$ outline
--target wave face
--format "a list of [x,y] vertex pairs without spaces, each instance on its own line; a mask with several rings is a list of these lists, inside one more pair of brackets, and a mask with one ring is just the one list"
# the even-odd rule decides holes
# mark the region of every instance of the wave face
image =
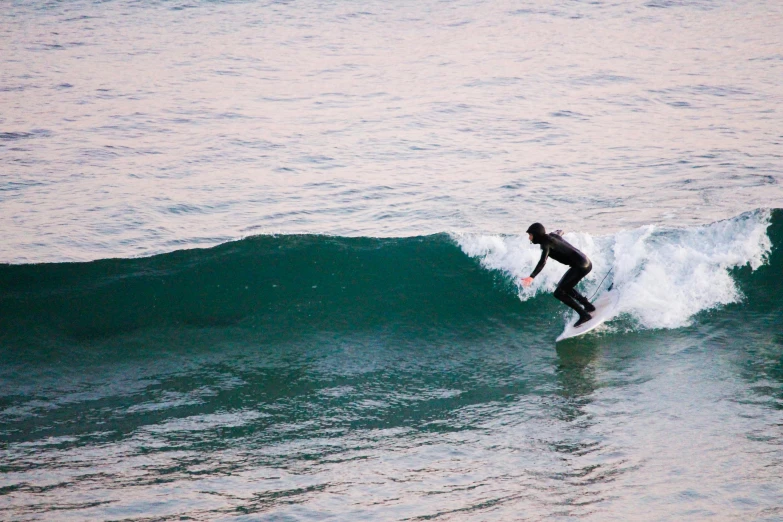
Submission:
[[[399,239],[348,238],[317,236],[258,236],[208,249],[180,251],[148,258],[102,260],[97,262],[0,266],[0,338],[6,358],[26,357],[32,347],[38,355],[71,347],[122,342],[125,347],[143,350],[184,342],[207,343],[243,339],[259,344],[291,339],[314,333],[384,331],[401,333],[408,337],[484,335],[491,329],[508,328],[554,337],[562,323],[563,307],[549,296],[565,268],[551,261],[530,289],[523,289],[514,281],[530,272],[540,256],[538,248],[521,237],[438,235]],[[779,276],[783,266],[779,246],[783,240],[783,211],[759,210],[705,226],[677,229],[648,226],[601,237],[566,232],[565,237],[591,257],[595,268],[582,285],[588,295],[612,285],[620,292],[620,322],[630,328],[676,328],[691,325],[702,312],[734,305],[744,309],[780,307],[783,295]]]

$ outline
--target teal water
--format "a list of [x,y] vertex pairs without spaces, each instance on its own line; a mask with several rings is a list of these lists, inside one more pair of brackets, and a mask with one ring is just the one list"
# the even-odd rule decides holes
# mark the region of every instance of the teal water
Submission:
[[[304,520],[636,521],[783,520],[783,287],[783,159],[781,141],[783,3],[758,0],[543,1],[461,0],[7,0],[0,7],[0,519],[17,521]],[[565,268],[551,261],[529,289],[518,286],[539,258],[523,231],[538,220],[589,255],[595,269],[581,284],[586,295],[615,292],[618,306],[602,329],[567,342],[553,342],[571,318],[551,294]]]
[[[309,236],[258,236],[208,249],[181,251],[147,258],[1,267],[0,341],[2,361],[1,504],[4,518],[17,520],[236,519],[244,520],[375,519],[521,520],[562,519],[629,520],[778,519],[783,515],[780,482],[783,363],[783,289],[780,276],[783,215],[779,211],[751,213],[694,230],[657,229],[640,239],[651,251],[624,282],[623,234],[593,240],[613,252],[617,274],[608,276],[629,304],[655,262],[655,252],[706,237],[726,241],[725,232],[761,230],[759,264],[703,259],[704,267],[724,273],[736,286],[736,301],[700,309],[677,328],[644,326],[658,318],[629,308],[596,333],[554,345],[565,322],[561,306],[545,291],[526,296],[509,273],[488,267],[490,253],[466,255],[468,239],[445,235],[392,239]],[[600,290],[598,276],[585,284],[585,290]],[[705,259],[710,249],[697,245]]]

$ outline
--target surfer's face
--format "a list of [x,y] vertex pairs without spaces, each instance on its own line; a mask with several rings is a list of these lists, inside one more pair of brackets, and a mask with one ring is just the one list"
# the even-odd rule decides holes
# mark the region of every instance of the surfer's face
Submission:
[[528,235],[529,239],[532,243],[533,240],[533,236],[532,233],[529,233]]

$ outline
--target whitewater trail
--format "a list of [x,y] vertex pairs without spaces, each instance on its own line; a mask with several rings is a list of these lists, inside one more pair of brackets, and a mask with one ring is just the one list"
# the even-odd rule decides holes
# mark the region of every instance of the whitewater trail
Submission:
[[[587,295],[603,291],[611,285],[619,295],[615,315],[628,314],[643,328],[677,328],[689,325],[694,315],[702,311],[740,301],[743,296],[731,274],[731,269],[747,265],[756,270],[765,263],[773,245],[766,231],[771,223],[771,210],[761,209],[707,225],[685,228],[672,228],[650,225],[603,236],[594,237],[582,232],[565,232],[564,237],[592,260],[594,268],[580,285]],[[479,258],[484,268],[500,271],[516,281],[530,274],[541,256],[539,247],[530,243],[526,236],[491,236],[466,234],[453,236],[468,256]],[[528,289],[519,285],[518,297],[524,302],[539,294],[552,292],[568,267],[549,259],[545,268]],[[601,289],[597,287],[608,273]]]

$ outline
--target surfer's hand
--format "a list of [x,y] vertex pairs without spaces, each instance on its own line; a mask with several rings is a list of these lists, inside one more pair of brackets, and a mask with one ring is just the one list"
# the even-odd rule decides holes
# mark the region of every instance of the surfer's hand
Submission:
[[530,286],[532,284],[533,280],[533,278],[532,277],[528,277],[526,278],[522,278],[521,281],[523,286],[526,287]]

